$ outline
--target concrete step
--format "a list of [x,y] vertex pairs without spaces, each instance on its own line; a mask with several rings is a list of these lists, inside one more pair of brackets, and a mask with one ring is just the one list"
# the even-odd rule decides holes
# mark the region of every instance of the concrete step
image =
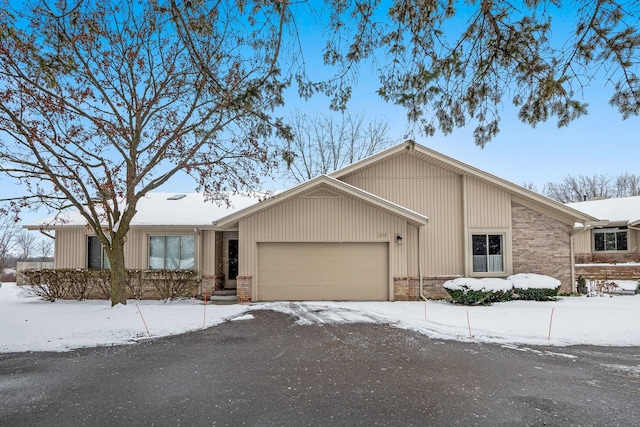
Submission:
[[235,296],[237,295],[237,291],[235,289],[233,290],[218,290],[214,292],[213,296]]

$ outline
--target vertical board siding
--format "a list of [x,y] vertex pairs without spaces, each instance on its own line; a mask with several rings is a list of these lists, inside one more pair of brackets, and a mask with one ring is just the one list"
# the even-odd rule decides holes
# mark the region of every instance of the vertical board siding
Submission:
[[591,229],[587,231],[579,232],[574,235],[574,253],[578,254],[581,253],[589,253],[592,251],[591,238],[591,233],[592,235]]
[[[54,268],[87,268],[87,236],[95,234],[84,228],[56,229],[56,239],[54,259]],[[125,254],[125,266],[129,269],[148,269],[148,235],[194,234],[193,227],[178,229],[174,227],[165,229],[155,229],[133,228],[129,230],[124,248]],[[196,236],[196,269],[201,270],[203,274],[215,274],[215,232],[208,230],[203,230]]]
[[127,241],[124,248],[125,252],[125,266],[129,269],[144,269],[148,268],[147,255],[148,252],[146,236],[142,230],[138,229],[130,229],[127,235]]
[[85,228],[72,228],[62,230],[60,229],[56,230],[56,237],[54,257],[54,268],[86,268],[87,264],[87,234]]
[[[464,270],[462,198],[461,176],[453,172],[426,161],[413,154],[404,153],[372,165],[344,178],[344,181],[348,183],[429,217],[429,223],[426,228],[426,237],[423,265],[424,275],[443,275],[462,274]],[[417,261],[411,268],[417,269]]]
[[258,270],[257,257],[257,243],[262,242],[391,242],[389,252],[392,275],[407,275],[407,257],[409,252],[414,253],[418,249],[409,247],[406,241],[401,245],[394,244],[396,234],[407,237],[407,225],[405,219],[346,195],[339,197],[314,198],[301,196],[293,199],[289,199],[241,220],[240,225],[240,240],[239,274],[254,276],[255,287],[259,279],[255,278]]
[[215,242],[215,231],[211,230],[202,230],[200,232],[197,244],[200,250],[198,271],[199,270],[201,275],[206,276],[215,275],[216,271]]
[[477,179],[472,178],[468,180],[468,228],[509,228],[511,224],[511,197],[509,193],[495,186]]

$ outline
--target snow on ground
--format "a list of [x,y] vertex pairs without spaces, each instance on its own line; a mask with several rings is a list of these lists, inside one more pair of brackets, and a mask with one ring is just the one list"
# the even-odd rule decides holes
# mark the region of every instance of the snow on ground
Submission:
[[171,302],[130,300],[126,306],[110,307],[109,301],[59,301],[52,303],[26,296],[14,283],[3,283],[0,289],[0,352],[37,351],[67,351],[75,348],[132,343],[150,338],[177,334],[215,326],[223,322],[233,320],[253,321],[249,310],[273,310],[293,315],[300,324],[318,324],[337,325],[356,322],[383,323],[417,332],[433,338],[508,344],[545,345],[561,346],[579,344],[610,346],[640,346],[640,296],[565,297],[553,302],[514,301],[487,306],[471,307],[455,305],[442,301],[414,302],[332,302],[264,303],[221,305],[204,304],[200,301],[188,300]]

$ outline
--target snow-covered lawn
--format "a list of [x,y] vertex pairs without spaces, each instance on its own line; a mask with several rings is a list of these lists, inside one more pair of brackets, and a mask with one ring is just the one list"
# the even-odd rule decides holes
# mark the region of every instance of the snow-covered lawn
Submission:
[[66,351],[73,348],[130,343],[145,339],[175,334],[212,327],[228,320],[251,321],[252,317],[247,311],[265,309],[287,313],[298,318],[299,323],[337,323],[366,322],[385,323],[401,328],[412,330],[433,338],[502,343],[552,345],[560,346],[578,344],[587,344],[609,346],[640,346],[640,296],[588,297],[564,297],[555,302],[534,302],[516,301],[479,307],[456,306],[445,302],[323,302],[214,305],[192,300],[170,302],[152,301],[129,301],[127,305],[111,308],[108,301],[58,301],[54,303],[42,301],[35,297],[25,297],[14,283],[3,283],[0,289],[0,352],[35,351]]

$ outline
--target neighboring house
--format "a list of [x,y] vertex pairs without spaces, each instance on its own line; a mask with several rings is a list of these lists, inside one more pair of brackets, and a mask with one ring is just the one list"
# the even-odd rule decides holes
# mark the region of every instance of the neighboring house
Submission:
[[597,199],[582,202],[566,204],[567,206],[598,218],[602,219],[601,223],[594,226],[582,228],[582,231],[576,233],[575,243],[576,263],[609,263],[640,262],[640,252],[638,247],[640,243],[640,196],[619,198]]
[[[417,144],[403,143],[330,174],[313,179],[261,202],[246,207],[235,203],[236,211],[208,211],[201,198],[186,210],[185,199],[199,197],[193,194],[164,205],[162,209],[175,218],[154,219],[153,225],[144,221],[146,206],[141,202],[127,242],[127,268],[195,268],[201,273],[206,292],[212,290],[217,276],[229,287],[237,287],[239,301],[300,300],[416,300],[422,297],[439,298],[447,296],[441,284],[453,277],[504,277],[517,273],[539,273],[558,278],[562,284],[561,292],[571,292],[575,282],[573,251],[574,224],[582,223],[585,227],[597,222],[596,218]],[[56,227],[55,267],[77,268],[100,264],[99,248],[91,248],[91,234],[81,223]],[[177,242],[187,249],[178,261],[166,255]],[[149,199],[166,199],[166,195],[149,194]]]

